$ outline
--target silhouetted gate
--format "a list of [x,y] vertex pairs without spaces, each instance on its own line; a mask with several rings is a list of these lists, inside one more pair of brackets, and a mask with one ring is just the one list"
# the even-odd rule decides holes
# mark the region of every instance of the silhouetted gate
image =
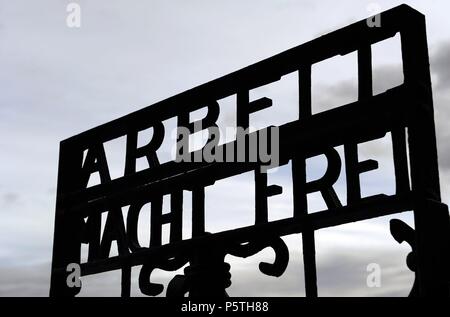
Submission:
[[[51,285],[50,296],[74,296],[81,288],[67,286],[67,264],[80,262],[81,243],[89,244],[88,261],[81,264],[82,276],[118,269],[122,269],[122,296],[129,296],[131,267],[143,264],[139,277],[139,287],[144,294],[157,295],[163,291],[163,286],[149,281],[153,269],[176,270],[189,263],[184,275],[177,275],[168,286],[168,295],[179,296],[188,292],[192,296],[206,295],[222,297],[230,284],[229,267],[224,261],[225,254],[244,257],[255,254],[266,247],[272,247],[276,255],[275,263],[260,263],[260,270],[266,274],[276,276],[282,275],[289,261],[289,251],[281,236],[302,232],[306,295],[314,297],[317,293],[314,232],[320,229],[410,210],[414,211],[415,231],[399,220],[391,222],[391,232],[399,242],[406,240],[414,249],[408,264],[416,273],[416,282],[412,295],[447,295],[449,291],[448,278],[449,222],[447,206],[441,203],[430,75],[424,16],[404,4],[380,14],[381,27],[369,27],[366,20],[358,22],[240,70],[60,142],[60,154]],[[250,101],[249,90],[279,80],[281,76],[298,71],[299,83],[299,118],[279,127],[279,165],[292,164],[294,204],[291,218],[268,222],[267,198],[282,192],[281,186],[267,184],[267,175],[260,169],[264,162],[168,162],[160,165],[156,153],[165,135],[163,119],[178,118],[178,128],[185,127],[192,133],[197,132],[198,123],[206,130],[214,129],[220,109],[217,100],[237,94],[237,127],[248,128],[250,113],[272,106],[272,101],[267,97]],[[255,172],[255,225],[212,234],[205,233],[204,187],[213,185],[215,181],[249,171]],[[343,55],[354,51],[358,54],[358,101],[327,111],[313,115],[311,109],[311,65],[337,55]],[[395,194],[361,197],[359,174],[378,168],[375,160],[359,161],[357,147],[361,143],[382,137],[390,132],[392,136],[396,189]],[[391,37],[398,33],[401,37],[404,83],[374,97],[372,89],[371,45]],[[125,171],[123,177],[111,180],[103,143],[123,136],[127,138]],[[151,235],[149,247],[140,246],[137,237],[137,221],[141,207],[151,202]],[[341,170],[341,160],[334,147],[344,144],[347,185],[347,204],[343,207],[332,187]],[[328,161],[327,171],[321,179],[310,182],[306,180],[305,159],[323,153]],[[192,192],[192,239],[182,240],[183,190]],[[327,210],[308,214],[306,194],[320,191],[327,205]],[[152,139],[146,146],[138,147],[137,132],[151,127],[154,131]],[[199,122],[190,122],[189,113],[206,106],[209,113]],[[161,245],[161,232],[163,224],[170,224],[170,244]],[[149,168],[136,173],[136,160],[143,157],[148,158]],[[169,214],[161,212],[163,195],[170,195],[171,205]],[[100,174],[101,184],[86,187],[92,173]],[[109,257],[112,241],[117,241],[119,256]],[[101,213],[108,214],[101,240]],[[122,206],[130,206],[127,219],[123,219]],[[270,130],[266,129],[247,134],[249,138]],[[226,144],[215,148],[226,151]]]

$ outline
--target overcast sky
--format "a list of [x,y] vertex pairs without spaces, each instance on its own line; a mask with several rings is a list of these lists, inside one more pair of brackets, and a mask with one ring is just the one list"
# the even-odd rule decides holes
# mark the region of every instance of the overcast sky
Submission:
[[[399,5],[401,1],[296,1],[291,0],[217,1],[73,1],[81,6],[81,28],[68,28],[66,7],[71,1],[51,0],[35,1],[0,1],[0,296],[48,296],[59,142],[66,138],[268,57],[371,15],[369,8],[375,4],[383,10]],[[389,217],[323,230],[316,234],[319,296],[406,296],[411,288],[414,277],[405,264],[408,246],[398,244],[389,235]],[[434,95],[443,201],[450,203],[450,60],[450,6],[447,1],[407,1],[407,3],[426,15]],[[228,290],[231,295],[267,295],[304,296],[304,290],[300,235],[285,238],[291,250],[291,261],[285,274],[279,279],[265,276],[257,270],[260,260],[272,261],[273,255],[269,249],[250,259],[226,258],[232,264],[233,284]],[[253,209],[253,175],[245,174],[217,185],[207,191],[207,229],[213,232],[251,224]],[[348,54],[313,67],[313,107],[316,112],[356,99],[356,54]],[[255,127],[292,121],[296,111],[295,75],[285,77],[279,84],[255,91],[253,96],[266,95],[274,99],[274,106],[255,116],[251,122]],[[393,174],[388,137],[361,148],[361,159],[374,158],[380,161],[380,170],[362,175],[363,194],[393,193]],[[374,47],[374,84],[377,93],[402,82],[398,37]],[[270,182],[283,184],[285,194],[270,199],[270,219],[286,218],[293,212],[289,168],[285,167],[269,176]],[[120,295],[119,274],[113,272],[85,278],[81,295]],[[123,153],[120,142],[107,149],[112,175],[121,176]],[[378,263],[382,270],[382,283],[380,288],[369,288],[366,284],[368,263]],[[320,158],[309,163],[309,179],[320,176],[326,165]],[[232,100],[227,100],[220,121],[223,127],[233,123]],[[311,208],[318,210],[324,205],[319,195],[310,195]],[[341,177],[335,188],[342,199],[345,195],[345,184]],[[174,273],[157,272],[156,279],[167,281]],[[397,216],[413,226],[412,216],[407,213]],[[137,286],[133,284],[133,294],[138,294]]]

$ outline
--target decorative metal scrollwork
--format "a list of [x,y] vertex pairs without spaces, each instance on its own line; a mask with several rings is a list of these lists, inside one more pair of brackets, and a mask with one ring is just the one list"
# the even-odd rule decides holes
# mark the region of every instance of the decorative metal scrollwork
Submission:
[[278,277],[282,275],[285,271],[287,267],[289,260],[289,252],[288,248],[283,240],[279,237],[274,237],[264,241],[251,241],[235,245],[229,248],[227,253],[231,255],[244,258],[255,255],[267,247],[269,247],[273,249],[275,253],[275,259],[273,263],[260,262],[259,268],[262,273],[271,276]]
[[[406,262],[409,269],[414,272],[416,271],[416,264],[415,241],[415,233],[413,228],[412,228],[404,222],[398,219],[392,219],[390,222],[390,231],[395,240],[399,243],[406,241],[410,246],[412,250],[407,256]],[[408,297],[414,297],[418,296],[417,277],[416,275],[413,285]]]
[[199,275],[203,275],[203,279],[208,278],[208,271],[223,283],[224,296],[229,296],[225,291],[231,284],[230,264],[223,262],[223,258],[227,254],[243,258],[255,255],[268,247],[272,248],[275,253],[275,259],[273,263],[260,262],[259,266],[259,270],[264,274],[271,276],[278,277],[282,275],[285,271],[289,262],[289,251],[284,241],[279,237],[271,237],[264,240],[256,240],[224,246],[223,250],[216,250],[212,258],[216,257],[217,260],[205,265],[192,264],[192,255],[184,254],[180,256],[167,258],[162,261],[156,261],[150,260],[142,266],[139,276],[139,287],[142,293],[149,296],[155,296],[161,294],[164,289],[164,285],[151,282],[151,275],[154,269],[158,268],[167,271],[174,271],[179,269],[189,262],[191,262],[190,266],[186,267],[183,274],[176,275],[168,284],[166,295],[169,297],[178,297],[183,296],[190,291],[194,280],[198,279]]
[[142,293],[149,296],[154,296],[158,295],[163,292],[164,286],[161,284],[154,283],[150,281],[153,270],[158,268],[167,271],[174,271],[179,269],[185,265],[188,261],[187,257],[183,255],[175,257],[168,257],[161,261],[161,260],[154,261],[152,257],[148,262],[144,263],[140,271],[139,278],[139,287]]

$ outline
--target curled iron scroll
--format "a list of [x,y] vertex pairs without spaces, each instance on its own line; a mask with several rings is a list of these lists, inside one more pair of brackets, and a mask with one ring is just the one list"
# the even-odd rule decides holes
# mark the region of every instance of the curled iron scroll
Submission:
[[[272,248],[275,253],[275,259],[273,263],[260,262],[259,269],[262,273],[270,276],[279,277],[285,272],[289,261],[289,251],[284,241],[279,237],[271,237],[264,240],[250,241],[243,243],[236,244],[226,247],[225,253],[235,256],[245,258],[256,254],[268,247]],[[164,289],[164,285],[151,282],[151,275],[154,269],[161,269],[167,271],[174,271],[179,269],[189,262],[189,257],[185,254],[175,257],[168,257],[163,260],[156,261],[149,259],[142,267],[139,276],[139,287],[142,293],[149,296],[155,296],[161,294]],[[178,275],[169,283],[167,296],[172,296],[182,294],[188,291],[188,284],[187,277],[183,275]],[[228,265],[228,271],[230,266],[224,262],[224,265]]]
[[[416,271],[415,240],[415,234],[414,230],[408,225],[404,222],[398,219],[391,219],[390,222],[390,231],[395,240],[399,243],[406,241],[410,246],[412,250],[407,256],[406,262],[409,269],[414,272]],[[418,296],[417,277],[416,275],[413,286],[410,292],[409,297],[413,297]]]
[[151,275],[154,269],[161,269],[167,271],[174,271],[179,269],[185,265],[188,261],[187,257],[183,255],[179,256],[169,257],[159,261],[154,261],[150,260],[144,263],[140,271],[139,278],[139,287],[142,293],[149,296],[154,296],[158,295],[163,292],[164,286],[161,284],[151,282]]
[[264,274],[277,277],[281,276],[285,271],[289,262],[289,252],[288,248],[283,240],[279,237],[273,237],[269,239],[264,241],[251,241],[234,245],[228,248],[227,253],[231,255],[245,258],[254,255],[258,253],[267,247],[269,247],[273,249],[275,253],[275,259],[273,263],[261,262],[259,266],[260,271]]

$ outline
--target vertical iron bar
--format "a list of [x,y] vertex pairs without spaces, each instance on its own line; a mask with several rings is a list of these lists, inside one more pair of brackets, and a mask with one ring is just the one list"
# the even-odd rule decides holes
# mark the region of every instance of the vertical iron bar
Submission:
[[302,66],[298,72],[299,97],[299,118],[304,119],[310,117],[312,114],[312,109],[311,86],[311,66],[309,63],[308,65]]
[[366,100],[371,97],[372,97],[373,93],[372,82],[372,70],[371,59],[372,61],[371,46],[367,45],[362,47],[358,51],[358,100],[361,101]]

